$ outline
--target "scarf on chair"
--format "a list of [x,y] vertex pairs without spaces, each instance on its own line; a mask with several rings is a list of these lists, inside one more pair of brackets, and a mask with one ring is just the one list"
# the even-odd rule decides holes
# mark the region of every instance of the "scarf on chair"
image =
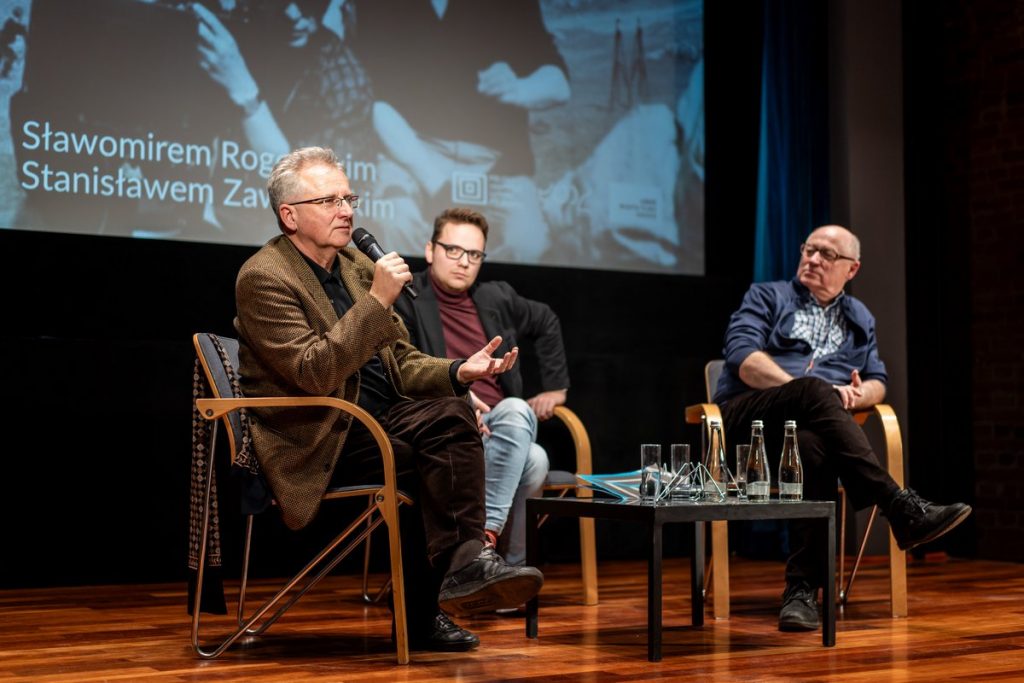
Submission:
[[[196,357],[193,373],[192,436],[192,458],[190,479],[188,580],[188,610],[190,615],[193,610],[195,591],[198,587],[198,570],[202,546],[203,524],[203,503],[212,445],[211,440],[213,422],[204,418],[198,411],[196,401],[209,395],[209,387],[200,360]],[[210,499],[209,522],[200,611],[225,615],[226,609],[223,587],[222,563],[216,468],[212,468],[213,474],[210,483]],[[259,465],[252,452],[248,414],[243,408],[239,413],[242,436],[240,447],[232,465],[232,470],[240,474],[243,481],[243,513],[254,513],[264,510],[271,499],[261,476]],[[223,346],[215,335],[209,335],[227,372],[234,397],[242,397],[237,375]]]

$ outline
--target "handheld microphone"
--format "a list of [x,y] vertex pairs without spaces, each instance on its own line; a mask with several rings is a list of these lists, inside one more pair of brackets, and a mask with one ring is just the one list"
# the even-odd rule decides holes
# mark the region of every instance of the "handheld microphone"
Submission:
[[[374,262],[377,261],[386,254],[375,238],[362,227],[357,227],[352,233],[352,238],[357,248]],[[403,285],[404,292],[412,299],[417,298],[418,293],[410,281]]]

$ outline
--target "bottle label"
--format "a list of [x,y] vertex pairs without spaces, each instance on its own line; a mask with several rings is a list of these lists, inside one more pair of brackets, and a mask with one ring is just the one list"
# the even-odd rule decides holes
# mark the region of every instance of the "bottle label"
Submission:
[[803,496],[803,488],[802,483],[779,482],[779,490],[780,500],[802,500]]
[[748,481],[746,485],[747,499],[753,501],[765,501],[769,500],[770,488],[769,482],[765,481],[753,482]]

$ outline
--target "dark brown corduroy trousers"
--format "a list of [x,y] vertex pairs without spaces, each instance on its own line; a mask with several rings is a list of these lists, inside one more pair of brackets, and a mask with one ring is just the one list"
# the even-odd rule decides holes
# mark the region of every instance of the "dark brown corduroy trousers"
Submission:
[[[395,455],[399,488],[413,496],[416,505],[400,507],[400,522],[407,605],[411,628],[432,619],[438,612],[437,597],[452,551],[467,540],[483,540],[485,487],[483,448],[473,409],[464,398],[446,397],[399,401],[378,419],[389,436]],[[351,485],[379,479],[381,463],[375,441],[361,424],[353,423],[331,481],[331,486]]]

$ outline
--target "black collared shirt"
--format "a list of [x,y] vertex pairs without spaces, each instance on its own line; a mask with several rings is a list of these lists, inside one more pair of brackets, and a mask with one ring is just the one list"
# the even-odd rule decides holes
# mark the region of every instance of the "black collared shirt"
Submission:
[[[394,387],[386,376],[382,362],[378,356],[374,355],[359,369],[360,387],[357,404],[376,418],[381,419],[388,409],[398,401],[398,395]],[[305,259],[322,285],[339,319],[355,304],[340,278],[340,264],[337,256],[330,272],[303,255]]]

